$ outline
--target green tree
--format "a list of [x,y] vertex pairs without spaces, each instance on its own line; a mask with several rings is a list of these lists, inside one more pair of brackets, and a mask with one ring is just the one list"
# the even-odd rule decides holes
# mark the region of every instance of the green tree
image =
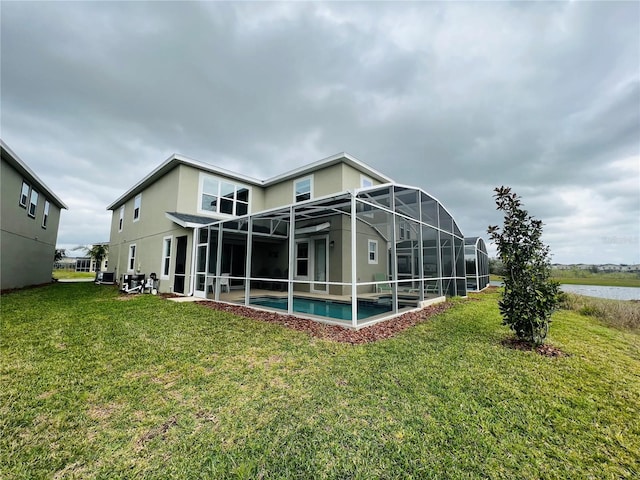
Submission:
[[501,260],[497,258],[490,258],[489,261],[489,273],[492,274],[502,276],[504,273],[504,266]]
[[544,343],[548,331],[551,314],[557,305],[558,283],[550,279],[551,269],[549,249],[541,240],[542,230],[542,221],[534,219],[522,206],[519,196],[511,191],[511,187],[495,187],[495,197],[498,210],[504,212],[504,224],[502,229],[498,226],[489,226],[488,230],[491,240],[496,243],[499,257],[504,267],[504,290],[499,306],[503,319],[503,323],[511,328],[519,339],[538,345]]
[[57,262],[58,262],[63,259],[66,255],[66,250],[64,249],[55,249],[54,256],[54,263]]

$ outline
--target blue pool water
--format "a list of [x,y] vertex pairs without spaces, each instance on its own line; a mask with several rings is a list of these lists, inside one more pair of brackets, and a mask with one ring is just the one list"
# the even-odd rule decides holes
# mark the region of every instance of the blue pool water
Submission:
[[[293,311],[296,312],[321,316],[344,320],[352,320],[351,304],[349,303],[326,300],[293,297]],[[391,303],[383,304],[372,302],[358,301],[358,319],[362,319],[381,314],[386,313],[391,311]],[[250,300],[251,305],[261,306],[279,309],[283,310],[287,310],[287,298],[263,297],[257,297]]]

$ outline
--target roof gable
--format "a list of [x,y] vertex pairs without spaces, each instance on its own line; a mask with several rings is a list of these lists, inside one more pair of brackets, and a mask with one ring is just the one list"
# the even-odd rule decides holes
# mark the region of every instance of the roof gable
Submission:
[[2,139],[0,139],[1,153],[1,157],[27,180],[35,186],[37,190],[41,192],[48,199],[59,208],[64,209],[68,209],[67,205],[29,168],[28,165],[15,154]]
[[123,204],[130,198],[139,193],[154,183],[178,165],[187,165],[208,173],[216,174],[254,186],[266,187],[311,173],[326,167],[340,163],[344,163],[383,183],[391,183],[392,179],[374,169],[352,156],[343,152],[267,179],[261,180],[187,157],[177,154],[172,155],[155,169],[108,206],[106,210],[113,210]]

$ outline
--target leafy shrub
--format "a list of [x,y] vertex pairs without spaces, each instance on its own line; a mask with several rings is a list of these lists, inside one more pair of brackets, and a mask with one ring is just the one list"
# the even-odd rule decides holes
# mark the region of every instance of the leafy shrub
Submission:
[[501,230],[499,226],[491,226],[487,229],[491,239],[496,243],[499,257],[504,267],[504,290],[499,305],[504,324],[509,326],[516,334],[518,338],[536,345],[542,344],[547,336],[551,314],[558,304],[558,283],[550,279],[551,269],[549,257],[549,248],[541,241],[542,229],[542,222],[533,218],[522,207],[519,195],[511,192],[511,188],[502,186],[495,189],[497,209],[504,212],[504,225]]

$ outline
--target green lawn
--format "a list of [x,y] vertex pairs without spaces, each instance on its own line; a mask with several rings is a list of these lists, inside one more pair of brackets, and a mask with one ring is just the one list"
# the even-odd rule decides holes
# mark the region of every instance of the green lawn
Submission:
[[556,312],[549,339],[570,356],[550,358],[501,346],[509,331],[500,324],[496,294],[475,295],[442,314],[389,340],[358,346],[321,341],[282,327],[232,316],[193,304],[177,304],[152,295],[118,298],[115,288],[71,283],[7,294],[1,297],[0,390],[0,478],[417,478],[639,478],[640,446],[640,335],[603,326],[594,319],[567,311]]
[[53,278],[59,279],[95,279],[96,275],[94,272],[79,272],[67,270],[53,270],[52,274]]

